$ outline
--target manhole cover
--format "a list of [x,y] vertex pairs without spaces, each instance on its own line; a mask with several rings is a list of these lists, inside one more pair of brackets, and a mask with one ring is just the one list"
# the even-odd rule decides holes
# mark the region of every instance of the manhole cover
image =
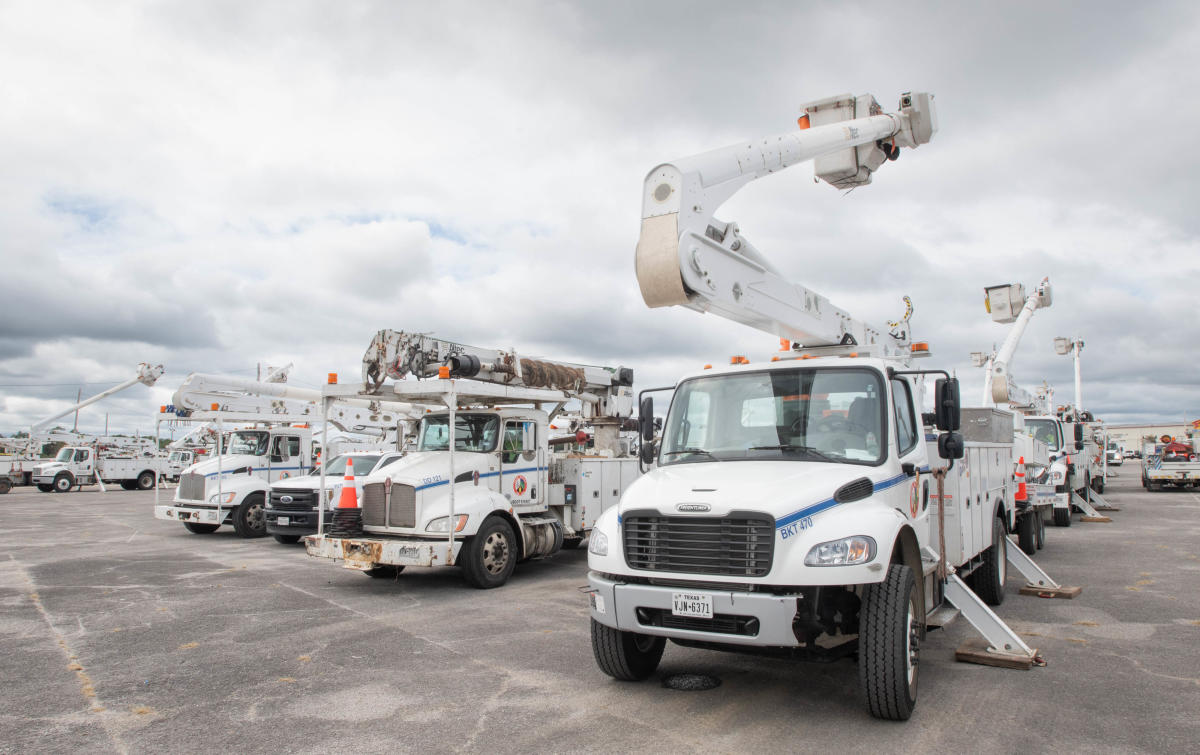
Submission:
[[716,677],[707,675],[686,673],[684,674],[676,674],[668,676],[663,679],[663,686],[672,689],[682,691],[701,691],[713,689],[721,685],[721,680]]

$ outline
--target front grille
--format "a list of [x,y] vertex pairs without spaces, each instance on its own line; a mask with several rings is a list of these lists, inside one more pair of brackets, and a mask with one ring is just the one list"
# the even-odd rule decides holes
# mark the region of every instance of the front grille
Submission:
[[415,527],[416,522],[415,501],[415,489],[412,485],[393,484],[391,492],[388,515],[388,522],[390,527]]
[[695,617],[674,616],[669,609],[653,608],[637,608],[636,615],[640,624],[646,626],[747,636],[758,636],[760,624],[758,618],[736,615],[716,614],[710,619]]
[[385,496],[383,483],[371,483],[363,486],[361,496],[360,505],[362,509],[362,522],[364,526],[385,526]]
[[181,475],[180,479],[178,497],[182,500],[205,501],[205,476],[201,474],[189,473]]
[[[270,495],[270,506],[274,509],[284,511],[308,511],[313,508],[316,500],[316,491],[309,489],[272,489]],[[289,501],[285,502],[280,499],[290,497]]]
[[632,512],[623,518],[623,537],[626,562],[632,569],[730,576],[765,576],[772,566],[775,520],[771,517],[760,513],[734,512],[726,517],[697,517],[661,516],[654,512]]

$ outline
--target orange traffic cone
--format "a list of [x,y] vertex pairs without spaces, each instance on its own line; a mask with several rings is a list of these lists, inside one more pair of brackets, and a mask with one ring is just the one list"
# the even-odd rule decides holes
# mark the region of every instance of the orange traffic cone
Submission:
[[333,537],[357,537],[363,534],[362,510],[359,505],[353,470],[352,459],[347,458],[345,475],[337,509],[333,511],[329,533]]
[[359,508],[357,493],[354,475],[353,463],[351,458],[347,458],[346,463],[344,479],[338,505],[338,509],[355,509]]
[[1024,456],[1019,458],[1015,475],[1017,482],[1017,490],[1015,496],[1015,501],[1019,502],[1023,502],[1027,501],[1027,490],[1025,478],[1025,469]]

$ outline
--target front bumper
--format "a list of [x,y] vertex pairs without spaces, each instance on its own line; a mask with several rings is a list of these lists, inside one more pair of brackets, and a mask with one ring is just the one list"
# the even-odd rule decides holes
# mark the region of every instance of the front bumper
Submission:
[[[314,510],[301,511],[281,510],[266,508],[264,513],[266,522],[266,530],[268,534],[293,535],[309,535],[318,533],[317,515]],[[324,525],[327,530],[332,520],[332,513],[326,509],[324,513]]]
[[[639,608],[660,616],[671,614],[673,593],[682,592],[685,588],[624,583],[593,571],[589,573],[589,585],[592,595],[590,616],[600,623],[615,629],[649,635],[697,641],[764,647],[800,647],[792,626],[798,612],[798,598],[794,595],[776,595],[697,588],[686,590],[711,595],[714,617],[711,626],[717,628],[716,617],[734,617],[748,621],[733,621],[740,627],[755,626],[754,634],[667,627],[644,623],[639,617]],[[692,620],[692,626],[700,627],[705,620]],[[749,625],[749,619],[756,620],[756,625]]]
[[343,538],[326,535],[308,535],[304,540],[307,554],[314,557],[343,561],[343,567],[362,571],[366,571],[378,565],[417,566],[444,566],[456,563],[455,557],[461,549],[462,541],[455,541],[452,555],[447,541],[409,538],[371,538],[367,537]]
[[219,511],[215,508],[209,508],[163,505],[157,505],[154,510],[154,518],[168,521],[191,522],[211,524],[222,524],[228,517],[231,509],[224,509]]

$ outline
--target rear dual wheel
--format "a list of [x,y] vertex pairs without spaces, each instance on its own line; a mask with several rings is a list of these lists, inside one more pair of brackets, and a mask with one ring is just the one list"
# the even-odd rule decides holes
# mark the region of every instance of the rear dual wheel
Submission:
[[1018,544],[1022,551],[1029,555],[1034,555],[1038,547],[1037,519],[1041,514],[1035,509],[1031,509],[1019,517],[1017,525]]
[[1005,527],[1002,519],[998,517],[993,519],[993,544],[982,553],[982,564],[971,575],[971,585],[976,594],[989,605],[998,606],[1004,602],[1004,587],[1007,575],[1007,547],[1008,541],[1005,535]]

